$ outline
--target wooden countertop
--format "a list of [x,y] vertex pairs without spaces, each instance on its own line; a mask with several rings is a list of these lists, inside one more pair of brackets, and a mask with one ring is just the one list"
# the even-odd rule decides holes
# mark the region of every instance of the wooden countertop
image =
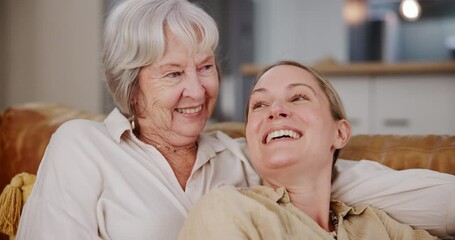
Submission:
[[[455,61],[448,61],[444,62],[415,62],[389,63],[368,62],[347,64],[331,62],[318,64],[311,66],[326,75],[376,75],[399,74],[425,74],[448,73],[455,73]],[[245,76],[255,76],[262,67],[257,65],[247,64],[241,66],[241,73]]]

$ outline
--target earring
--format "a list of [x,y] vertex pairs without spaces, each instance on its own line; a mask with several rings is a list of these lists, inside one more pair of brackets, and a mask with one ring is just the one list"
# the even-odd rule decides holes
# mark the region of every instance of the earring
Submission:
[[135,130],[136,126],[135,125],[135,118],[133,114],[132,117],[130,119],[131,126],[132,130]]

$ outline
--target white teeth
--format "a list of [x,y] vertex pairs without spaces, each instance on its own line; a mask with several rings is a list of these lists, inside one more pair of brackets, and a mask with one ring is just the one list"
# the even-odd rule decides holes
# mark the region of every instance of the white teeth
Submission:
[[178,109],[176,109],[177,112],[185,114],[191,114],[199,112],[202,110],[202,106],[199,106],[195,108]]
[[273,139],[279,137],[289,137],[295,139],[300,138],[300,134],[292,130],[278,130],[269,133],[266,138],[266,143],[268,143]]

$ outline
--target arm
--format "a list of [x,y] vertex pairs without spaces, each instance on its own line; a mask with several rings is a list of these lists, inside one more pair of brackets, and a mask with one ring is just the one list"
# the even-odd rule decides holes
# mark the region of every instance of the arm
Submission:
[[384,211],[372,208],[369,209],[372,209],[382,222],[386,230],[389,235],[390,239],[414,239],[418,240],[431,239],[439,239],[436,237],[432,236],[426,231],[421,229],[415,230],[408,225],[400,223],[389,216]]
[[340,159],[336,164],[338,175],[332,186],[332,196],[350,205],[355,205],[365,203],[377,208],[385,211],[393,218],[400,222],[410,225],[417,229],[424,229],[437,236],[446,236],[455,235],[455,192],[455,176],[436,172],[429,170],[417,169],[397,171],[384,166],[376,162],[370,161],[366,161],[354,162]]
[[22,213],[17,239],[99,239],[96,215],[96,207],[97,199],[101,190],[101,178],[96,165],[90,158],[91,157],[86,151],[97,146],[86,146],[88,142],[80,138],[80,130],[77,126],[64,124],[52,137],[38,171],[36,183]]

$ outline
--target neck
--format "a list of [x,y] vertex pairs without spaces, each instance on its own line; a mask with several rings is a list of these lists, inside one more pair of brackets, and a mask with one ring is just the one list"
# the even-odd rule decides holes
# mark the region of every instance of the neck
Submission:
[[[274,188],[285,187],[289,195],[291,203],[310,217],[322,228],[329,232],[333,230],[333,227],[330,220],[329,214],[331,195],[331,174],[322,174],[328,171],[321,171],[317,175],[307,172],[301,173],[299,175],[304,177],[299,178],[297,182],[293,181],[281,182],[283,181],[276,182],[272,182],[264,178],[264,184]],[[284,179],[275,177],[272,179]]]
[[188,144],[176,146],[177,145],[170,144],[157,135],[153,135],[149,136],[143,133],[137,136],[141,141],[148,144],[153,146],[162,154],[169,164],[176,178],[183,190],[185,190],[187,182],[191,174],[194,164],[196,160],[197,152],[197,138]]
[[174,174],[182,189],[185,190],[186,188],[186,184],[190,176],[196,159],[197,154],[197,150],[195,147],[194,150],[189,152],[165,152],[160,151],[165,158],[169,164]]
[[331,191],[330,185],[327,187],[322,187],[322,185],[317,186],[309,186],[298,188],[292,189],[291,187],[288,191],[292,204],[305,213],[315,221],[321,227],[327,231],[331,231],[332,229],[330,223],[329,213],[330,207],[330,201]]

